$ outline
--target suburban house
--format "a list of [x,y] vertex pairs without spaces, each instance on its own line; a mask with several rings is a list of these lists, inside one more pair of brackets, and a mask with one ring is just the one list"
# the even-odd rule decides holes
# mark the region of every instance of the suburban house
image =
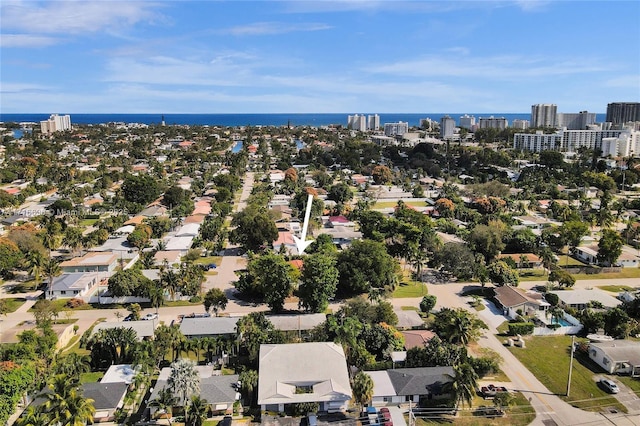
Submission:
[[283,344],[264,344],[260,346],[259,364],[258,403],[263,411],[269,410],[283,412],[287,405],[302,403],[319,403],[319,411],[328,412],[338,412],[345,411],[352,395],[345,354],[342,347],[332,342],[311,342],[307,343]]
[[284,230],[278,229],[278,238],[273,241],[273,248],[274,252],[278,253],[282,250],[289,254],[298,253],[296,244],[293,238],[293,233],[288,230]]
[[100,281],[97,273],[73,272],[75,273],[66,273],[53,278],[53,283],[48,292],[48,298],[52,299],[61,298],[82,298],[90,295],[97,287]]
[[427,345],[430,340],[433,339],[436,335],[433,331],[429,330],[408,330],[400,332],[404,336],[405,342],[405,349],[408,350],[412,348],[417,347],[422,348]]
[[621,301],[601,290],[597,289],[575,289],[568,291],[555,291],[549,292],[557,295],[562,305],[571,307],[579,310],[584,309],[592,302],[597,302],[602,304],[606,309],[610,309],[616,307],[622,303]]
[[589,343],[589,357],[609,374],[630,374],[633,376],[640,376],[640,342],[628,340],[615,340],[605,342]]
[[60,263],[60,267],[63,272],[73,273],[76,272],[109,272],[114,271],[118,263],[118,259],[116,254],[108,252],[89,252],[83,256],[74,258]]
[[446,398],[450,395],[446,387],[453,381],[454,373],[453,366],[440,366],[438,367],[404,368],[378,371],[367,371],[374,383],[372,405],[387,405],[411,402],[418,404],[421,399],[435,399]]
[[[233,404],[240,399],[238,375],[219,375],[220,371],[213,370],[212,366],[194,366],[197,372],[200,380],[200,389],[199,394],[201,398],[206,399],[207,403],[210,407],[212,412],[217,415],[231,414],[233,411]],[[152,418],[158,409],[152,403],[158,396],[159,392],[168,386],[168,381],[172,372],[172,367],[165,367],[161,371],[149,399],[149,403],[147,406],[146,414]]]
[[92,399],[95,410],[94,419],[94,423],[107,422],[111,422],[115,420],[115,411],[124,406],[124,399],[128,389],[129,385],[123,382],[111,383],[90,383],[82,384],[83,397]]
[[162,265],[165,261],[169,265],[179,265],[181,262],[181,253],[178,251],[168,251],[162,250],[154,253],[154,265]]
[[187,339],[215,336],[234,336],[236,333],[236,324],[239,318],[240,317],[184,317],[180,324],[180,331]]
[[322,313],[317,313],[315,314],[302,314],[280,315],[267,315],[266,318],[273,324],[275,328],[281,331],[308,331],[323,323],[326,319],[326,314]]
[[519,312],[521,315],[534,314],[538,311],[544,311],[551,305],[544,300],[536,298],[512,286],[506,285],[494,288],[494,300],[497,306],[503,310],[503,315],[513,319],[515,319]]
[[417,311],[413,310],[408,310],[394,309],[394,313],[397,315],[398,321],[396,325],[396,329],[405,329],[424,328],[424,320],[420,316]]
[[153,338],[156,325],[159,325],[159,321],[147,320],[139,320],[137,321],[110,321],[97,323],[93,329],[93,334],[102,329],[119,328],[130,328],[135,331],[138,340]]
[[[633,268],[637,268],[640,263],[640,258],[632,253],[636,250],[628,246],[624,246],[621,254],[616,261],[616,265],[619,266]],[[598,262],[597,258],[598,250],[598,245],[590,245],[588,246],[584,246],[576,247],[576,257],[583,262],[590,264],[597,264]]]
[[540,257],[532,253],[512,253],[508,254],[502,254],[498,255],[498,259],[502,260],[508,258],[512,259],[519,268],[532,268],[537,269],[542,268],[542,261]]

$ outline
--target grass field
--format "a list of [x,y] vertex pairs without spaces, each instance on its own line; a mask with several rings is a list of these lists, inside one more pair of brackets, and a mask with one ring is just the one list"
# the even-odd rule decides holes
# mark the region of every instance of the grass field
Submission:
[[613,397],[598,387],[593,377],[596,374],[600,373],[597,366],[590,361],[587,356],[576,352],[573,368],[570,398],[565,396],[569,369],[571,336],[531,336],[526,338],[526,349],[514,347],[509,349],[549,390],[576,407],[590,411],[598,411],[605,407],[614,407],[619,410],[626,412],[626,408]]
[[577,280],[597,279],[608,280],[612,280],[626,278],[640,278],[640,268],[623,268],[621,272],[613,273],[587,274],[573,274],[573,277]]
[[4,300],[6,305],[7,311],[7,313],[11,313],[15,312],[18,308],[24,304],[26,300],[23,298],[6,298],[2,300]]
[[[393,208],[397,206],[397,201],[379,201],[374,204],[372,208],[373,210],[378,209],[380,209]],[[413,201],[409,200],[405,201],[403,200],[405,204],[405,205],[417,207],[425,207],[426,205],[427,204],[423,201]]]
[[417,281],[409,281],[407,282],[402,282],[398,284],[392,296],[394,298],[412,298],[425,296],[429,293],[425,284]]
[[474,414],[475,409],[481,405],[493,407],[492,402],[479,397],[474,399],[473,409],[464,409],[460,410],[455,418],[447,416],[442,418],[424,418],[420,417],[416,419],[416,426],[427,426],[445,424],[451,424],[469,426],[490,426],[497,425],[522,426],[530,424],[535,418],[535,411],[528,401],[520,392],[514,394],[514,404],[507,410],[507,414],[503,417],[493,418],[480,417]]
[[603,286],[598,286],[600,289],[611,292],[618,293],[626,291],[632,291],[636,290],[632,287],[621,285],[607,285]]
[[587,266],[586,264],[570,256],[564,255],[559,255],[557,265],[561,267],[570,266],[576,266],[578,267]]
[[104,376],[104,372],[90,372],[86,373],[82,373],[80,377],[80,383],[95,383],[99,381]]

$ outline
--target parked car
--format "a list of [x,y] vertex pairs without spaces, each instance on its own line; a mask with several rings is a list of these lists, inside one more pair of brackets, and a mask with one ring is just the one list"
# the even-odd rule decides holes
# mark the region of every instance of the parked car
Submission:
[[616,383],[609,379],[601,379],[599,382],[601,386],[602,387],[608,392],[614,394],[619,393],[619,388]]
[[147,314],[140,319],[144,320],[154,320],[158,318],[158,314],[154,313],[149,313]]
[[124,321],[133,321],[134,319],[134,315],[132,314],[130,314],[126,316],[123,320]]
[[380,423],[384,426],[393,426],[393,422],[392,421],[390,412],[388,408],[387,407],[383,407],[378,411]]
[[317,426],[318,424],[317,414],[315,413],[308,413],[307,416],[307,422],[308,426]]

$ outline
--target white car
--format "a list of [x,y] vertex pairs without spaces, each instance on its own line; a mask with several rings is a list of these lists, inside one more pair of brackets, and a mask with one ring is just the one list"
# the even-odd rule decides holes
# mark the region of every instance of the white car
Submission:
[[149,313],[147,314],[140,319],[144,320],[154,320],[158,318],[158,314],[154,313]]
[[601,379],[600,382],[601,386],[610,393],[614,394],[619,393],[619,388],[616,383],[611,380],[607,379]]

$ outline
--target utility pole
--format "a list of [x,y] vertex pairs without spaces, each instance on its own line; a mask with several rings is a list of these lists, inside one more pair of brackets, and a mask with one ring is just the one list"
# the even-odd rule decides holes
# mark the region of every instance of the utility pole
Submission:
[[568,379],[566,395],[568,397],[570,396],[571,380],[572,373],[572,369],[574,357],[575,346],[574,342],[575,340],[575,336],[572,336],[571,347],[570,364],[569,368]]

